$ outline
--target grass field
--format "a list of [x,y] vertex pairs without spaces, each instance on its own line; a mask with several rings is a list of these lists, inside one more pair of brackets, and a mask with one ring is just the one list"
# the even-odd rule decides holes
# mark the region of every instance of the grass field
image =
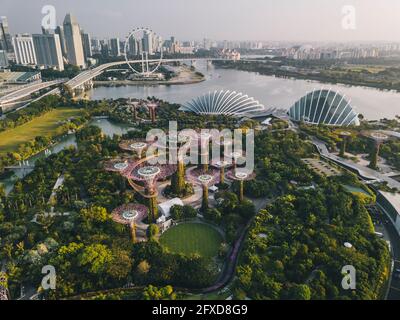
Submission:
[[57,108],[39,117],[35,118],[31,121],[15,128],[0,133],[0,154],[4,153],[17,151],[20,144],[27,142],[33,139],[37,136],[52,136],[56,134],[56,130],[59,125],[59,121],[63,121],[69,118],[79,116],[82,114],[83,109],[69,108]]
[[170,229],[163,234],[160,239],[161,243],[167,247],[172,252],[188,255],[196,253],[204,257],[213,257],[217,255],[221,243],[223,239],[219,232],[209,225],[197,223],[182,223]]

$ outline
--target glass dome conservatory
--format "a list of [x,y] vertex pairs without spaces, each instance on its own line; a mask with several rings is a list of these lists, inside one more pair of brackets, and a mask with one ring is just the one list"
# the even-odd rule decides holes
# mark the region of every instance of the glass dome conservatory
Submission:
[[186,111],[193,112],[198,114],[219,115],[244,116],[250,116],[256,114],[254,113],[265,111],[265,107],[253,98],[243,94],[227,90],[221,90],[212,92],[194,99],[182,105],[180,109],[182,111]]
[[288,114],[291,120],[296,121],[302,121],[311,124],[324,124],[334,126],[342,126],[359,125],[358,113],[353,108],[347,100],[342,95],[337,92],[329,90],[314,90],[303,97],[294,104],[289,110]]

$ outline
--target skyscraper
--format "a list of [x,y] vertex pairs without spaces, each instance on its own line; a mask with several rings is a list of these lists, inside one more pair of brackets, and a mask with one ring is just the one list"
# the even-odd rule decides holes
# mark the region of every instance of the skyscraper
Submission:
[[12,40],[17,64],[26,65],[36,65],[37,61],[33,42],[32,36],[28,34],[19,34],[12,38]]
[[32,36],[37,60],[37,64],[43,66],[48,67],[55,68],[59,71],[64,71],[64,66],[60,41],[58,34],[34,34]]
[[153,33],[147,30],[144,32],[143,39],[143,51],[149,53],[147,54],[152,55],[154,51],[153,48]]
[[67,54],[67,58],[70,64],[83,68],[85,68],[85,61],[81,35],[80,28],[75,18],[71,14],[67,14],[64,20],[64,25],[63,23]]
[[67,57],[67,52],[65,39],[64,30],[63,26],[57,26],[55,30],[55,33],[59,35],[60,44],[61,44],[62,55],[65,57]]
[[134,37],[130,37],[129,40],[128,44],[129,46],[129,51],[128,51],[130,56],[137,56],[139,53],[139,45],[138,41]]
[[102,43],[101,41],[101,55],[104,57],[109,57],[109,47],[108,43],[103,41]]
[[119,38],[114,38],[110,40],[110,52],[111,56],[119,56],[121,55],[120,44]]
[[93,53],[92,55],[91,39],[90,35],[88,33],[84,33],[83,29],[81,34],[82,38],[82,42],[83,48],[84,53],[85,61],[87,61],[87,58],[92,57]]
[[8,23],[7,17],[3,16],[1,17],[0,18],[0,50],[4,50],[10,53],[13,52],[12,40],[11,36],[9,32]]

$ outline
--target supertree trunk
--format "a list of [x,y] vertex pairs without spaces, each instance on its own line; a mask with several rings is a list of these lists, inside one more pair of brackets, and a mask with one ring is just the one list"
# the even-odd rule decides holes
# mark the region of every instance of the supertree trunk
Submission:
[[130,226],[131,235],[132,241],[132,243],[136,243],[136,227],[135,223],[132,223]]
[[155,223],[155,222],[158,218],[158,211],[157,200],[155,196],[153,196],[149,198],[149,223]]
[[242,202],[243,202],[244,198],[244,181],[242,180],[240,181],[239,182],[239,201]]
[[203,213],[207,211],[209,207],[208,197],[209,195],[208,191],[208,187],[207,185],[203,185],[203,189],[202,204],[201,209]]
[[178,163],[177,178],[177,186],[176,190],[178,194],[183,194],[183,193],[185,189],[185,167],[183,161],[179,161]]
[[225,171],[224,167],[221,167],[220,170],[220,183],[222,186],[225,182]]
[[340,157],[344,157],[345,155],[347,143],[346,139],[344,138],[341,143],[340,147],[340,151],[339,155]]

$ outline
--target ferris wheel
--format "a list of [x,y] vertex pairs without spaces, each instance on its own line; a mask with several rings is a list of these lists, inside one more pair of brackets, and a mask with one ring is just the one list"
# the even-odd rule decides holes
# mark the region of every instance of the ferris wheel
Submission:
[[[125,42],[124,51],[125,60],[130,68],[133,72],[142,76],[148,76],[156,72],[159,68],[163,59],[163,47],[161,43],[161,38],[151,29],[143,27],[139,27],[132,30],[127,37]],[[131,59],[138,56],[141,57],[141,70],[135,68],[133,63],[130,63]],[[157,53],[157,58],[150,57]]]

